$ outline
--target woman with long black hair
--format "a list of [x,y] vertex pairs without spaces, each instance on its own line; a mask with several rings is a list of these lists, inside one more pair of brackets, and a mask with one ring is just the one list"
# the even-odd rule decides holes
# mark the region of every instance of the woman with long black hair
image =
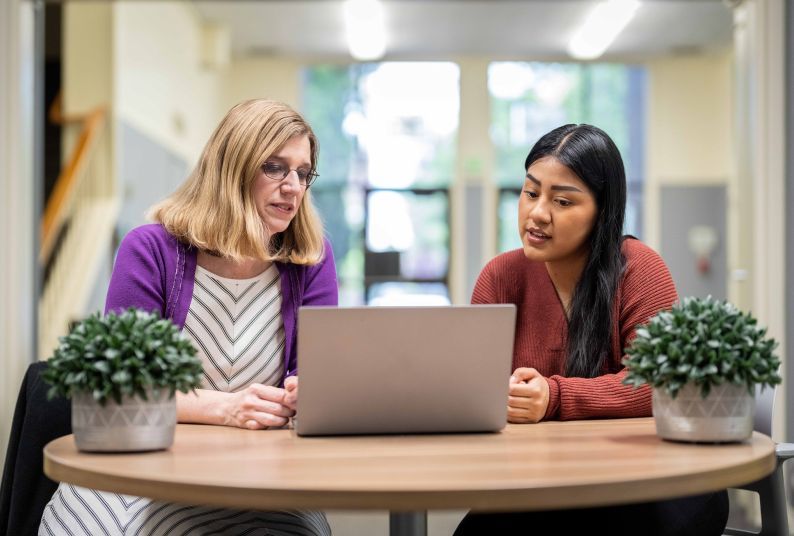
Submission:
[[[472,303],[513,303],[518,307],[512,374],[509,380],[508,420],[513,423],[599,418],[642,417],[651,415],[651,392],[647,386],[637,389],[624,385],[623,352],[635,335],[635,328],[661,310],[670,308],[678,297],[668,269],[658,254],[635,238],[623,235],[626,194],[625,172],[620,152],[607,134],[594,126],[565,124],[540,138],[525,160],[526,175],[519,203],[519,230],[523,248],[500,255],[486,265],[479,277],[472,296]],[[523,512],[507,514],[469,514],[460,525],[455,535],[575,533],[693,535],[704,536],[721,534],[728,517],[727,495],[725,491],[708,495],[643,504],[551,512]]]

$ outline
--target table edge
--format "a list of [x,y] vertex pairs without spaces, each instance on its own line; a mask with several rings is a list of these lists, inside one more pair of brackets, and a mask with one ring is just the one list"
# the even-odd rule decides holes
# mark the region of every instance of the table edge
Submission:
[[383,490],[322,490],[266,489],[205,484],[169,482],[167,488],[160,482],[126,476],[110,475],[83,468],[75,468],[59,460],[51,451],[51,445],[59,441],[73,441],[72,436],[65,436],[49,443],[44,450],[44,473],[53,480],[101,490],[153,498],[157,500],[243,509],[287,509],[400,510],[453,509],[498,510],[538,510],[611,505],[666,499],[715,491],[759,480],[773,471],[776,465],[775,443],[765,435],[755,432],[752,441],[763,440],[770,451],[729,472],[722,468],[683,475],[673,475],[652,480],[650,485],[637,487],[636,479],[610,483],[566,484],[551,487],[466,490],[389,491]]

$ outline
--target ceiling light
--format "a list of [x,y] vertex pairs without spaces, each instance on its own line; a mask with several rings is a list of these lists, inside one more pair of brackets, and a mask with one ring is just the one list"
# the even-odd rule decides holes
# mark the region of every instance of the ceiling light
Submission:
[[365,61],[381,58],[385,53],[386,45],[384,8],[379,0],[345,0],[343,7],[347,42],[350,53],[356,60]]
[[602,55],[618,35],[633,17],[640,4],[639,0],[609,0],[597,4],[588,15],[585,21],[573,36],[568,45],[568,51],[571,56],[577,59],[584,60],[594,59]]

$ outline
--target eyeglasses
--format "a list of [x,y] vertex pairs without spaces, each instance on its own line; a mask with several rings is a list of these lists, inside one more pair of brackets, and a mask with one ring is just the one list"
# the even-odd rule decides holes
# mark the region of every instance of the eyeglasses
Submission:
[[295,171],[297,175],[300,186],[304,188],[307,188],[315,181],[319,174],[310,169],[302,168],[289,168],[280,164],[272,162],[267,162],[261,166],[265,176],[274,181],[281,181],[285,180],[291,171]]

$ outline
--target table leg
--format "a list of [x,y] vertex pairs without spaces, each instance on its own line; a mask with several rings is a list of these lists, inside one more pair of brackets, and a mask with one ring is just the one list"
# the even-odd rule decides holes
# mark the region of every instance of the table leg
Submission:
[[389,536],[427,536],[427,511],[415,511],[413,512],[390,512],[389,518],[390,526]]

